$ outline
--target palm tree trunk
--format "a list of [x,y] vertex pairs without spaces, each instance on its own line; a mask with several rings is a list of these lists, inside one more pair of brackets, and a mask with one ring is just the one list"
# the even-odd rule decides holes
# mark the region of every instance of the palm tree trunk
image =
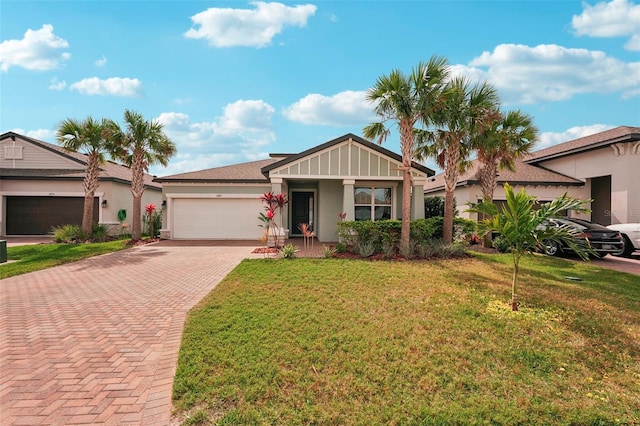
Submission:
[[85,193],[83,210],[82,223],[82,230],[86,238],[90,238],[92,231],[93,219],[94,197],[94,192],[88,192],[90,193]]
[[131,239],[134,241],[137,241],[141,239],[142,229],[142,221],[141,210],[142,212],[141,203],[142,197],[134,194],[133,197],[133,204],[132,227],[132,235]]
[[459,141],[455,141],[450,141],[445,152],[445,164],[446,164],[444,173],[445,177],[445,200],[443,226],[443,242],[450,245],[453,241],[454,202],[454,193],[458,175],[458,165],[460,154]]
[[519,255],[514,252],[514,267],[512,285],[512,298],[511,305],[512,311],[518,311],[517,292],[517,284],[519,268]]
[[400,123],[401,141],[401,149],[403,169],[402,213],[401,232],[400,244],[401,252],[405,254],[409,253],[410,246],[411,204],[411,185],[412,181],[411,172],[411,164],[414,153],[414,144],[413,123],[405,120]]

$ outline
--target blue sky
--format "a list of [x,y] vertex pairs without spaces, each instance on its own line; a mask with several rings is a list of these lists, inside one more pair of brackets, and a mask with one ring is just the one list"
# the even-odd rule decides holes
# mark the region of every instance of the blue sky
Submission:
[[[146,118],[160,120],[179,150],[167,168],[153,167],[151,172],[160,176],[265,158],[271,152],[296,153],[350,132],[361,135],[363,127],[376,119],[371,105],[365,101],[365,92],[378,78],[396,68],[408,73],[414,66],[435,54],[447,57],[455,73],[477,80],[487,80],[498,88],[505,110],[518,108],[532,115],[541,135],[538,149],[621,125],[640,126],[640,3],[629,0],[595,1],[357,1],[274,2],[122,1],[54,1],[0,0],[0,133],[11,130],[53,143],[56,127],[64,118],[106,117],[121,121],[125,108],[141,112]],[[394,131],[384,146],[399,153],[398,132]]]

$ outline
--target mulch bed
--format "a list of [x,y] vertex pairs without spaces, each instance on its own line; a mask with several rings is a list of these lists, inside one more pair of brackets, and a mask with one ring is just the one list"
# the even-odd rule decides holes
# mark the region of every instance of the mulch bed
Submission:
[[273,247],[268,248],[266,247],[260,247],[255,249],[250,253],[257,254],[274,254],[279,253],[279,250],[277,248]]
[[160,238],[145,238],[137,241],[130,240],[126,243],[127,247],[134,247],[141,246],[153,243],[160,241]]

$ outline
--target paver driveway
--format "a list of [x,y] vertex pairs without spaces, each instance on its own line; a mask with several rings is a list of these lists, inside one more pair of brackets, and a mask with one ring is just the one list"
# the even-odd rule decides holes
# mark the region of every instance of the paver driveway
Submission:
[[183,326],[187,311],[214,287],[240,260],[249,255],[251,247],[164,246],[160,244],[145,246],[93,258],[0,281],[0,425],[77,424],[133,424],[166,425],[170,423],[171,389]]

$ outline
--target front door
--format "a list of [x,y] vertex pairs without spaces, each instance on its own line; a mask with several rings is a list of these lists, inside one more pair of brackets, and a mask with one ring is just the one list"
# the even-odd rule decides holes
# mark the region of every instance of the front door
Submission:
[[292,212],[291,217],[291,225],[290,234],[295,235],[302,235],[299,227],[302,223],[309,225],[311,230],[315,230],[314,215],[314,192],[299,192],[292,192],[291,199],[291,208]]

